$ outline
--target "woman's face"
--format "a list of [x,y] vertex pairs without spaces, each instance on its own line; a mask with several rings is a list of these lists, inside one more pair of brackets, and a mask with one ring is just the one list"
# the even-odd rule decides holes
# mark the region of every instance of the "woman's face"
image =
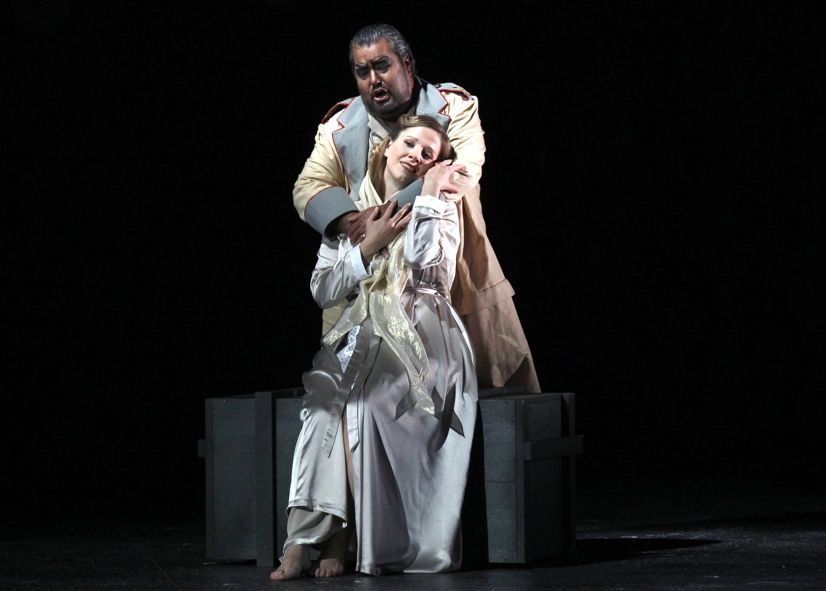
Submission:
[[401,131],[396,139],[389,144],[384,154],[387,159],[385,174],[385,183],[394,190],[398,190],[404,187],[417,178],[423,176],[436,162],[442,150],[442,141],[440,135],[435,131],[427,127],[411,127]]

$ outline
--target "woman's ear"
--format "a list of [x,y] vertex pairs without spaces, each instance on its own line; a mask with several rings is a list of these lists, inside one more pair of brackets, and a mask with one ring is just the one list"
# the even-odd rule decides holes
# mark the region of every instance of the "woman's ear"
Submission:
[[388,142],[383,155],[384,155],[385,158],[387,158],[390,147],[393,143],[393,140],[388,140]]

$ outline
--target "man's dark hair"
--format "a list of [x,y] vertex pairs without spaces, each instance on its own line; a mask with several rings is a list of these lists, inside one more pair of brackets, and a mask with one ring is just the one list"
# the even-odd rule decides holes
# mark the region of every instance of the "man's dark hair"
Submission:
[[409,61],[414,78],[416,75],[416,62],[411,49],[407,41],[399,31],[393,26],[386,24],[372,24],[362,28],[351,38],[349,49],[349,59],[351,67],[354,67],[353,52],[356,47],[364,47],[375,44],[378,40],[383,39],[387,40],[391,48],[403,63],[406,56]]

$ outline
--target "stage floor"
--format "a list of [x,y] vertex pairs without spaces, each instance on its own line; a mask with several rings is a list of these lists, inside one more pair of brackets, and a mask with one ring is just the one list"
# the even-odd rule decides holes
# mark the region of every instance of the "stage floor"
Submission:
[[145,590],[263,590],[285,586],[291,589],[467,590],[586,589],[826,589],[826,496],[817,487],[768,482],[734,473],[706,476],[670,475],[622,477],[584,468],[579,476],[577,552],[573,559],[515,567],[503,566],[439,575],[409,575],[378,577],[350,574],[334,580],[304,579],[279,585],[268,580],[269,569],[249,563],[218,564],[206,560],[203,524],[146,519],[124,515],[95,521],[93,517],[69,516],[59,524],[4,528],[0,542],[0,590],[19,591],[36,589],[87,591],[110,589]]

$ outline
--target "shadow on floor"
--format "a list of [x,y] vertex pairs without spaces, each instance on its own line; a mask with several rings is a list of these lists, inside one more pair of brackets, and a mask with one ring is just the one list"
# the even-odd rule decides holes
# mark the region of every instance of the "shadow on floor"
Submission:
[[[573,556],[563,556],[533,561],[526,565],[516,564],[495,564],[488,567],[494,569],[528,569],[585,565],[647,557],[658,553],[723,543],[730,536],[725,530],[759,530],[764,533],[822,531],[826,528],[826,511],[813,511],[796,513],[715,518],[710,519],[670,523],[656,523],[628,526],[615,526],[591,532],[577,538],[576,551]],[[693,531],[698,537],[678,537],[681,533],[691,536]]]
[[605,538],[577,539],[575,556],[557,557],[532,561],[528,565],[506,564],[493,564],[488,568],[497,569],[526,569],[573,566],[628,560],[645,555],[677,549],[682,549],[719,543],[719,540],[663,538]]
[[789,531],[800,530],[824,529],[826,525],[826,511],[807,511],[760,515],[728,516],[694,520],[680,521],[665,523],[651,523],[611,526],[594,530],[594,534],[614,531],[621,532],[650,531],[705,531],[735,528],[758,528],[762,530],[780,529]]

